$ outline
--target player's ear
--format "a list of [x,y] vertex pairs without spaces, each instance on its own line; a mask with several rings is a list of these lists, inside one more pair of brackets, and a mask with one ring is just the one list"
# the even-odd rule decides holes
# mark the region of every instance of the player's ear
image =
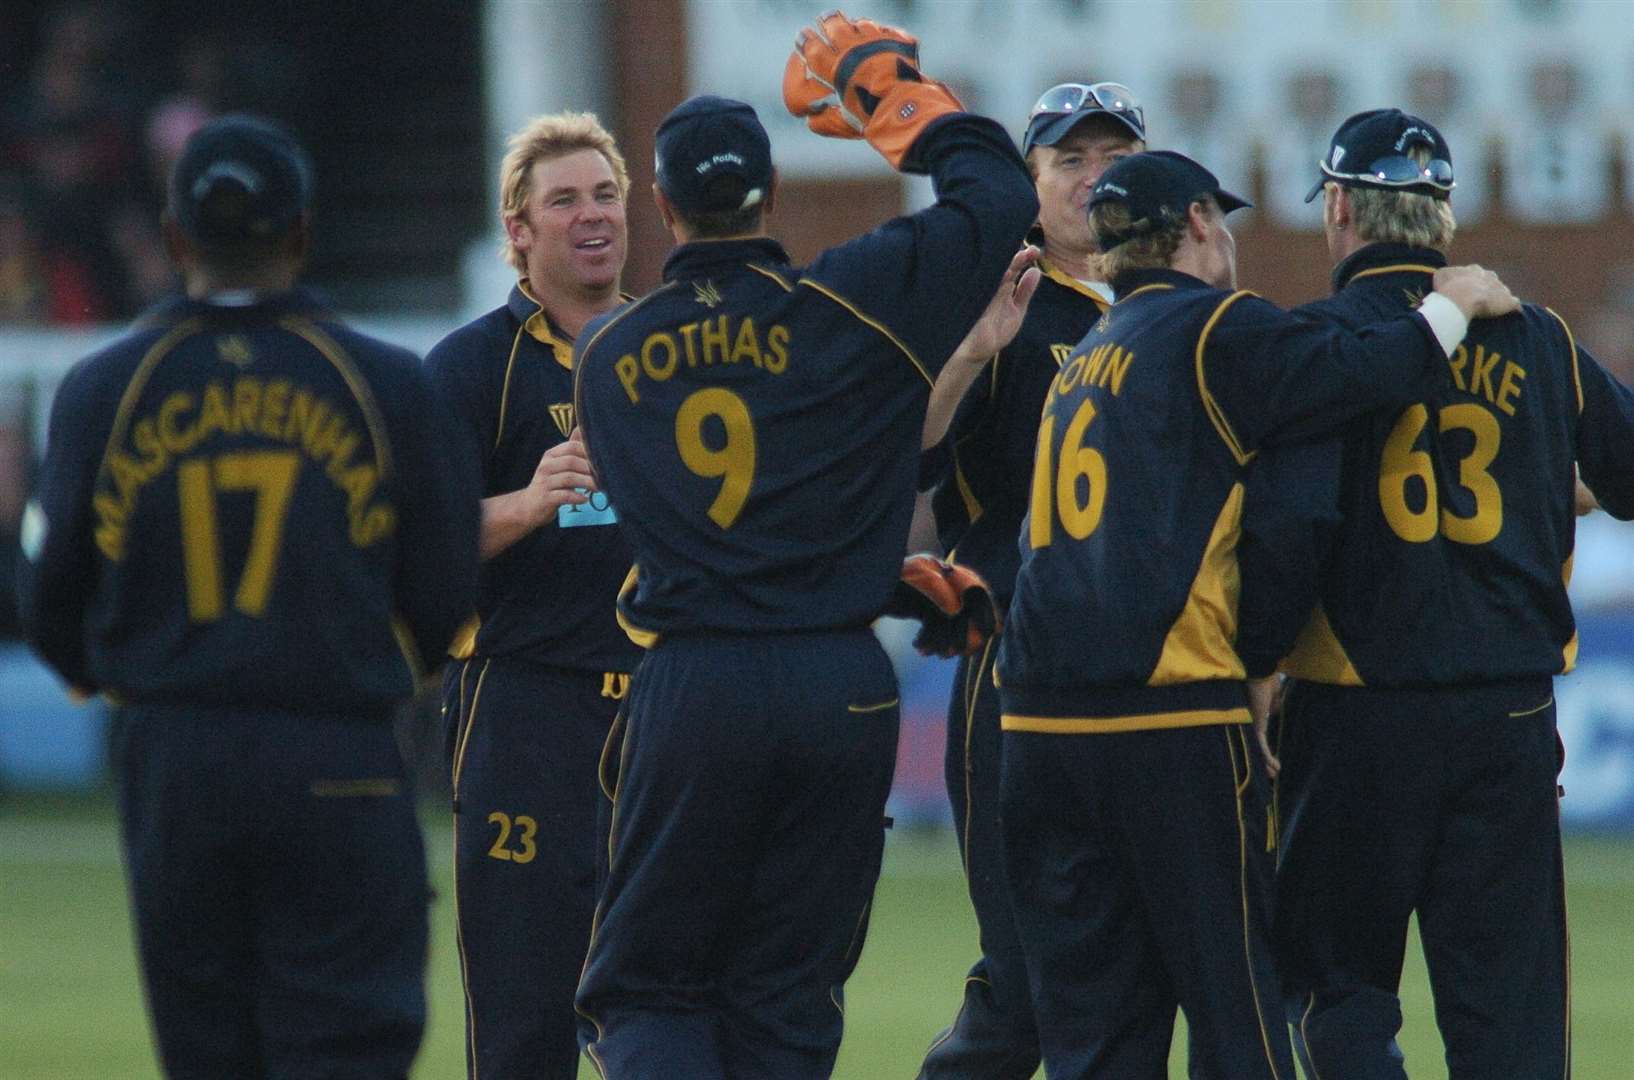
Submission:
[[1187,221],[1188,233],[1195,243],[1202,244],[1209,238],[1213,224],[1211,220],[1211,203],[1206,200],[1199,200],[1191,203],[1188,208]]
[[779,172],[774,168],[771,175],[771,179],[763,203],[762,217],[768,217],[773,213],[780,190],[780,184],[781,178]]
[[531,231],[525,218],[520,214],[513,215],[507,214],[502,216],[502,223],[508,238],[513,246],[520,250],[525,250],[527,245],[531,240]]
[[1338,184],[1327,184],[1325,188],[1325,210],[1329,212],[1334,227],[1343,230],[1353,223],[1353,211],[1348,189]]
[[675,212],[673,206],[655,181],[652,185],[652,192],[655,204],[660,213],[662,222],[666,229],[673,229],[675,217]]
[[179,269],[185,268],[191,261],[192,248],[185,234],[172,214],[167,210],[161,215],[161,232],[167,256],[172,264]]

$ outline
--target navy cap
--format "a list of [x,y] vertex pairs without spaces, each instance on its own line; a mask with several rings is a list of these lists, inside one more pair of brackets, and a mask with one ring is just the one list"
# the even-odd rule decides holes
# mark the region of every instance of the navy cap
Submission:
[[658,184],[666,196],[683,213],[728,212],[752,207],[763,201],[770,187],[773,171],[769,138],[754,109],[744,102],[712,95],[692,96],[669,113],[659,125],[655,137],[655,171]]
[[[1322,174],[1304,201],[1314,200],[1327,182],[1387,190],[1403,190],[1446,198],[1455,185],[1449,146],[1440,133],[1427,121],[1394,108],[1361,111],[1344,121],[1334,134],[1327,154],[1319,164]],[[1423,166],[1406,155],[1415,146],[1429,149],[1431,159]]]
[[1087,210],[1109,203],[1121,203],[1128,207],[1133,223],[1130,229],[1118,234],[1097,237],[1101,252],[1109,251],[1125,242],[1158,230],[1169,223],[1184,220],[1191,204],[1202,196],[1212,197],[1224,213],[1252,206],[1250,202],[1221,188],[1218,179],[1199,163],[1177,152],[1162,150],[1131,155],[1118,160],[1104,172],[1092,190]]
[[288,132],[264,119],[237,113],[211,121],[194,133],[185,145],[170,179],[170,210],[186,234],[207,245],[230,246],[274,238],[286,232],[311,203],[312,171],[308,155]]
[[1021,146],[1024,157],[1034,145],[1053,146],[1090,117],[1104,116],[1122,126],[1132,138],[1144,142],[1146,138],[1143,107],[1129,88],[1118,83],[1103,82],[1094,84],[1064,83],[1046,90],[1032,108]]

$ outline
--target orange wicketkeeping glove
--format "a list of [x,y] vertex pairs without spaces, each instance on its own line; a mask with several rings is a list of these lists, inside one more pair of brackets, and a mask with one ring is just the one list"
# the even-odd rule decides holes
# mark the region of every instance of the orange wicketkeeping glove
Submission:
[[852,20],[837,10],[823,15],[814,27],[802,28],[785,69],[783,84],[784,101],[791,114],[806,118],[809,129],[822,136],[866,139],[893,167],[902,168],[903,160],[927,124],[938,117],[964,109],[956,97],[943,83],[925,79],[918,67],[918,43],[914,37],[894,27],[882,26],[868,19]]
[[999,630],[1000,622],[993,595],[985,581],[974,570],[925,554],[915,554],[904,559],[900,578],[885,613],[889,615],[920,620],[922,628],[912,643],[921,654],[949,657],[974,653]]

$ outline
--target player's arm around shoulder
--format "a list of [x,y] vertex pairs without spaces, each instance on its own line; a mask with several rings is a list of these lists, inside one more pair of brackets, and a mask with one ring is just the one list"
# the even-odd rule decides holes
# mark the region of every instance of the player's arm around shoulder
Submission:
[[1426,300],[1431,312],[1408,311],[1358,329],[1285,311],[1249,292],[1231,293],[1205,324],[1198,348],[1198,383],[1212,419],[1230,431],[1238,459],[1269,442],[1323,437],[1349,421],[1374,410],[1405,405],[1428,392],[1448,354],[1467,332],[1468,322],[1454,305],[1439,307]]

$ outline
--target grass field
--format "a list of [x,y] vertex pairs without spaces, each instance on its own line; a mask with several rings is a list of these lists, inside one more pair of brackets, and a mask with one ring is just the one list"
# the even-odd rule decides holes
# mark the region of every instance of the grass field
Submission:
[[[12,800],[0,805],[0,1077],[4,1080],[128,1080],[156,1075],[137,980],[113,816],[104,800]],[[866,951],[847,991],[848,1030],[835,1075],[843,1080],[911,1078],[924,1048],[954,1012],[975,934],[951,833],[904,831],[892,836]],[[1574,1038],[1577,1080],[1621,1080],[1634,1074],[1634,843],[1574,838],[1567,850],[1573,941]],[[427,812],[430,858],[439,898],[433,910],[430,1029],[414,1075],[418,1079],[463,1077],[462,999],[453,942],[446,818]],[[1414,1078],[1446,1077],[1416,943],[1411,948],[1402,999],[1407,1022],[1402,1040]],[[1184,1076],[1182,1051],[1170,1069],[1174,1077]]]

